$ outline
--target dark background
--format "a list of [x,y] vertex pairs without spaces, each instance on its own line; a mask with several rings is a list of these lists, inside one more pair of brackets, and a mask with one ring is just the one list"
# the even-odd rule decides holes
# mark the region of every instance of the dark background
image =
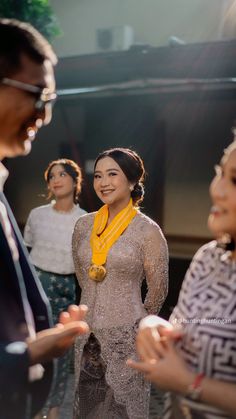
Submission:
[[[236,74],[236,41],[231,41],[157,48],[132,48],[128,51],[72,57],[61,59],[56,70],[57,86],[59,90],[59,100],[55,107],[53,121],[49,126],[41,130],[29,156],[6,161],[11,174],[6,186],[6,193],[15,213],[20,226],[23,227],[30,210],[34,207],[46,203],[42,195],[46,190],[42,175],[49,161],[59,157],[66,157],[74,159],[81,165],[84,175],[83,191],[81,197],[81,206],[90,211],[97,209],[100,205],[92,188],[92,173],[86,169],[88,161],[92,162],[100,151],[116,146],[132,147],[143,157],[147,171],[145,199],[142,210],[160,224],[165,234],[170,250],[170,291],[166,302],[162,310],[162,316],[168,317],[177,300],[180,286],[194,251],[211,238],[205,226],[209,206],[208,187],[213,174],[213,165],[218,162],[224,148],[232,139],[231,129],[234,124],[236,105],[236,94],[234,78]],[[174,213],[175,221],[170,228],[169,213]],[[198,200],[199,184],[203,191]]]

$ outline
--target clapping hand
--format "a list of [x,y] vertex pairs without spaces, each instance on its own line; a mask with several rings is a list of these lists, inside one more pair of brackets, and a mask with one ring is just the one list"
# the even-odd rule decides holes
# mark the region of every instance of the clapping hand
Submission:
[[165,390],[181,392],[185,393],[188,383],[192,383],[193,375],[188,369],[184,361],[175,347],[175,341],[182,338],[182,333],[180,330],[176,330],[162,326],[158,327],[145,327],[138,331],[136,341],[137,351],[140,358],[139,362],[130,359],[127,361],[127,365],[143,373],[146,380],[150,381],[160,388]]
[[56,357],[62,356],[73,344],[77,336],[90,332],[87,324],[84,320],[87,312],[87,306],[83,305],[79,306],[71,305],[66,312],[60,313],[59,322],[55,327],[37,333],[36,339],[27,341],[30,358],[30,364],[32,365],[49,361]]

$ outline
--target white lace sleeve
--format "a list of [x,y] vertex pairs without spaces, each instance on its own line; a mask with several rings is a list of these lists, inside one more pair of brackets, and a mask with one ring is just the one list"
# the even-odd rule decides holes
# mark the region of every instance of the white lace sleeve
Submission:
[[29,247],[33,247],[33,232],[32,215],[32,211],[29,215],[28,220],[27,218],[26,224],[24,230],[24,241],[26,246]]
[[161,231],[157,225],[151,225],[145,235],[145,238],[143,243],[144,261],[144,269],[148,290],[145,300],[144,305],[146,310],[150,313],[157,314],[160,310],[164,302],[167,295],[168,289],[168,250],[166,241]]

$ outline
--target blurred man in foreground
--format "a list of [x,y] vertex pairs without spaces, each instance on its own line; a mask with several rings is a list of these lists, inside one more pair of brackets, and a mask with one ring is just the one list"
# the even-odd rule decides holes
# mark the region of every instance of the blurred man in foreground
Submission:
[[[34,271],[28,260],[28,255],[14,217],[3,193],[3,186],[8,173],[0,161],[0,320],[0,419],[28,419],[33,417],[42,407],[48,395],[51,386],[53,370],[52,359],[61,355],[72,345],[76,337],[80,334],[88,332],[88,326],[83,320],[87,310],[86,306],[70,306],[67,312],[61,314],[58,327],[49,328],[52,326],[48,302]],[[30,153],[32,143],[39,128],[49,123],[51,119],[52,105],[56,98],[54,73],[53,67],[58,61],[50,45],[32,26],[15,20],[0,19],[0,160]]]

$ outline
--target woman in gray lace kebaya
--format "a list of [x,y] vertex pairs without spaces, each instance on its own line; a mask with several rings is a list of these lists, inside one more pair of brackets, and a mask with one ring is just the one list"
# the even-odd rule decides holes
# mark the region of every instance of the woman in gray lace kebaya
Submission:
[[[80,217],[75,227],[72,243],[76,274],[82,290],[81,303],[87,305],[89,309],[87,319],[91,332],[89,336],[77,339],[75,360],[76,380],[76,389],[74,409],[74,419],[148,419],[150,385],[144,381],[143,376],[127,367],[126,360],[131,357],[135,357],[135,338],[138,322],[148,313],[158,313],[166,297],[168,285],[168,254],[166,241],[158,225],[138,210],[137,205],[142,199],[144,170],[142,161],[136,153],[128,149],[109,149],[100,154],[95,162],[94,187],[98,196],[106,206],[102,207],[107,210],[107,219],[104,223],[104,230],[100,231],[101,237],[121,213],[131,205],[134,214],[128,225],[116,239],[110,248],[103,268],[105,273],[94,277],[91,273],[91,261],[94,257],[94,250],[91,236],[98,213],[93,213]],[[148,290],[144,305],[141,298],[141,283],[146,278]],[[114,228],[108,233],[108,241],[113,233]]]

